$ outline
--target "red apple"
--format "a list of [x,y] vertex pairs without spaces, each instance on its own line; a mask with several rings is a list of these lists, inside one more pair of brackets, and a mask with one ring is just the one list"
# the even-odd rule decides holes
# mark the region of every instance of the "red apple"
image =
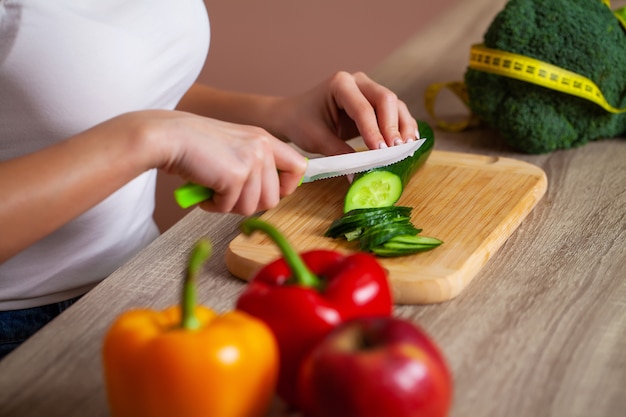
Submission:
[[452,398],[452,378],[443,356],[434,342],[417,326],[409,321],[393,317],[357,318],[338,326],[313,349],[302,364],[299,380],[299,390],[304,416],[311,417],[441,417],[448,414]]

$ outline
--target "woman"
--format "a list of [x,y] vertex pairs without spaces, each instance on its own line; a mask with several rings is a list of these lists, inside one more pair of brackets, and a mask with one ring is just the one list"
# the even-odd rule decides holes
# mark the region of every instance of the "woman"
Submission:
[[0,357],[10,351],[158,236],[153,217],[156,169],[214,188],[215,198],[200,205],[204,210],[247,215],[272,207],[295,189],[306,167],[306,159],[285,142],[290,141],[307,151],[330,155],[353,151],[344,141],[360,134],[369,148],[380,148],[415,139],[418,126],[406,107],[393,93],[362,74],[338,73],[305,93],[292,97],[271,97],[221,91],[195,82],[205,60],[209,42],[209,22],[202,0],[58,0],[0,0],[0,194]]

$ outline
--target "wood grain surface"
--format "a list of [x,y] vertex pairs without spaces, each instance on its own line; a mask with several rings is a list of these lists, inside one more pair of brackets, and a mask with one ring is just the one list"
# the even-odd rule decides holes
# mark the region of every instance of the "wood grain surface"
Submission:
[[[458,297],[442,303],[426,305],[398,305],[393,313],[420,325],[442,348],[454,377],[454,398],[450,417],[622,417],[626,411],[626,140],[622,138],[601,140],[576,149],[541,155],[522,155],[507,148],[497,133],[484,127],[457,133],[437,132],[436,150],[519,159],[535,164],[545,172],[550,186],[540,202]],[[230,274],[224,262],[227,245],[238,235],[239,216],[211,214],[196,209],[0,363],[0,417],[103,417],[109,415],[102,378],[100,352],[103,335],[117,314],[132,307],[164,308],[177,301],[187,256],[196,239],[207,235],[213,240],[216,253],[204,269],[199,284],[199,300],[221,312],[231,308],[246,283]],[[467,63],[470,44],[480,41],[489,23],[506,2],[502,0],[462,0],[434,21],[416,21],[417,35],[401,47],[369,74],[398,93],[417,118],[429,120],[423,106],[423,93],[430,83],[461,79]],[[441,99],[442,114],[458,115],[463,109],[455,110],[456,99]],[[276,401],[267,416],[275,417],[296,416]],[[624,6],[626,1],[612,1],[614,7]]]
[[[445,243],[434,250],[414,255],[394,258],[378,258],[387,271],[395,302],[399,304],[427,304],[450,300],[458,295],[497,251],[544,195],[547,185],[545,173],[536,166],[519,160],[453,152],[435,151],[407,186],[397,204],[412,207],[412,222],[423,230],[422,235],[437,237]],[[349,253],[358,251],[358,243],[324,237],[324,233],[332,221],[341,216],[348,183],[344,178],[335,178],[302,185],[293,195],[282,200],[277,207],[262,214],[261,218],[278,228],[298,251],[323,248]],[[226,264],[231,274],[249,281],[257,270],[280,255],[276,246],[265,234],[257,233],[251,236],[239,235],[229,244],[226,255]]]

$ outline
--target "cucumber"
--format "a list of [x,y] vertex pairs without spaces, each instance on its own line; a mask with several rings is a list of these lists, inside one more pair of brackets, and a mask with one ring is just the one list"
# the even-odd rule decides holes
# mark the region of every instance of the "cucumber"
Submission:
[[394,248],[403,248],[401,247],[410,248],[415,246],[432,247],[438,246],[443,243],[440,239],[435,238],[431,237],[414,235],[398,235],[391,239],[387,242],[387,246]]
[[396,236],[409,235],[416,235],[421,232],[421,229],[417,229],[411,222],[409,217],[408,219],[396,219],[392,221],[375,225],[364,231],[359,238],[360,248],[365,251],[370,251],[376,247],[384,244]]
[[410,234],[405,235],[398,235],[394,236],[384,243],[371,249],[371,252],[380,257],[391,257],[404,256],[430,250],[435,248],[443,243],[441,240],[435,238]]
[[325,237],[337,238],[349,233],[354,234],[355,230],[368,228],[374,225],[387,222],[397,218],[405,218],[410,219],[410,215],[412,208],[403,206],[390,206],[388,207],[365,209],[357,209],[349,212],[332,222],[330,226],[325,233]]
[[428,123],[418,120],[418,126],[421,138],[427,139],[425,143],[410,157],[396,163],[383,167],[376,168],[356,175],[346,194],[344,201],[344,213],[361,208],[385,207],[394,205],[400,197],[404,189],[417,170],[426,162],[434,146],[434,135],[432,129]]
[[441,240],[432,237],[420,236],[422,229],[417,228],[412,224],[411,217],[412,208],[408,206],[397,206],[355,209],[344,214],[333,222],[324,235],[333,238],[342,238],[348,241],[358,240],[360,250],[370,252],[381,257],[390,257],[403,256],[425,251],[432,249],[442,244]]
[[344,213],[357,208],[362,208],[385,207],[393,205],[400,197],[404,186],[400,177],[394,173],[383,170],[368,171],[366,175],[362,174],[353,181],[346,195],[344,205]]
[[324,235],[335,239],[342,238],[348,241],[358,241],[359,249],[381,257],[393,257],[409,255],[433,249],[443,243],[440,239],[418,235],[422,230],[413,225],[411,219],[412,207],[395,205],[407,185],[416,172],[429,157],[434,145],[433,131],[426,122],[418,122],[420,134],[426,141],[412,156],[394,164],[370,170],[356,175],[344,199],[343,215],[332,223]]

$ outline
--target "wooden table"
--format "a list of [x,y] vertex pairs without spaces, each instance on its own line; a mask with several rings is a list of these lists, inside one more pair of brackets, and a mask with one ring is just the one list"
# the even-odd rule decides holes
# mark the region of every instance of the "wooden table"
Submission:
[[[447,357],[455,379],[455,397],[451,416],[582,416],[626,416],[626,141],[619,139],[599,141],[574,150],[532,156],[516,153],[505,147],[497,134],[484,128],[455,134],[438,131],[436,149],[512,157],[533,163],[546,170],[549,186],[545,197],[458,298],[436,305],[397,306],[395,314],[418,322],[438,342]],[[209,214],[196,209],[156,241],[0,363],[0,416],[95,417],[108,415],[102,379],[100,352],[102,337],[111,321],[124,310],[139,306],[162,308],[177,301],[179,284],[190,247],[200,236],[210,236],[217,252],[205,269],[199,290],[200,301],[222,312],[231,308],[244,283],[228,273],[223,261],[226,246],[237,234],[238,216]],[[371,73],[375,78],[395,90],[406,101],[416,116],[428,120],[421,100],[426,86],[433,82],[460,80],[467,64],[469,45],[482,39],[483,32],[505,1],[474,0],[460,2],[434,22],[418,22],[421,31]],[[284,416],[279,403],[269,413],[273,416]],[[614,8],[625,2],[613,2]]]

